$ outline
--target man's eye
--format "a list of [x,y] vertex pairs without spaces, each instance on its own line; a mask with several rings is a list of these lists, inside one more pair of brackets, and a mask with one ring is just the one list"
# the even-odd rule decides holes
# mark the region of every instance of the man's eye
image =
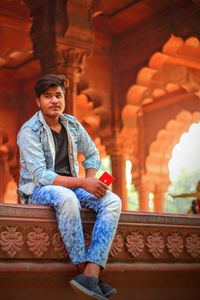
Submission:
[[52,97],[49,95],[45,95],[45,98],[50,99]]
[[57,95],[56,97],[59,99],[63,98],[62,97],[62,95]]

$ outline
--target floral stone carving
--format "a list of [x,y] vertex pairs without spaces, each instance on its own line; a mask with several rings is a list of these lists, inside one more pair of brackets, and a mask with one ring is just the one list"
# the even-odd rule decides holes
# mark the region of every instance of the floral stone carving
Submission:
[[127,240],[126,246],[128,250],[134,257],[138,257],[143,250],[144,248],[144,240],[142,235],[141,235],[137,232],[132,232],[131,234],[127,236],[126,240]]
[[198,234],[197,233],[193,233],[191,234],[190,235],[190,236],[186,238],[186,247],[187,251],[191,256],[195,258],[196,257],[200,254],[200,238]]
[[172,233],[171,235],[167,237],[167,246],[169,253],[171,253],[176,259],[182,252],[184,247],[183,240],[182,236],[178,233]]
[[164,242],[163,238],[160,233],[161,232],[154,232],[153,234],[147,237],[147,243],[148,251],[156,258],[158,258],[163,251],[165,246],[164,247]]
[[13,257],[20,251],[24,243],[23,238],[23,236],[21,232],[17,231],[18,226],[5,226],[5,227],[7,230],[1,232],[0,235],[0,246],[1,248],[8,256]]
[[41,227],[33,227],[33,231],[29,233],[28,233],[26,242],[29,250],[33,253],[35,257],[40,257],[47,251],[48,247],[50,244],[49,239],[49,235],[42,230],[45,230]]
[[123,240],[123,238],[121,234],[116,234],[111,247],[110,254],[112,257],[116,257],[122,250],[124,245]]
[[63,257],[67,258],[68,256],[68,255],[65,248],[64,244],[60,235],[57,231],[52,237],[52,243],[54,251],[60,255],[62,257]]

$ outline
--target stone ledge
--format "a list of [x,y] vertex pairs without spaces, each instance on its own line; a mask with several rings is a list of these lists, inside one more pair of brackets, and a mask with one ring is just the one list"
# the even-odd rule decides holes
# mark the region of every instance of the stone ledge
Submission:
[[[200,267],[200,220],[199,216],[143,213],[139,212],[122,212],[117,232],[110,251],[108,263],[105,271],[101,273],[101,278],[117,288],[118,292],[113,298],[117,300],[127,299],[132,300],[183,300],[200,299],[199,285]],[[0,204],[0,298],[4,300],[41,300],[45,299],[52,300],[69,300],[80,299],[68,285],[69,280],[77,274],[76,268],[71,264],[68,258],[58,231],[54,212],[52,208],[41,206]],[[95,214],[90,210],[81,210],[86,246],[89,242],[95,218]]]
[[[120,218],[118,229],[109,254],[109,261],[126,262],[174,262],[200,262],[200,220],[199,216],[187,215],[159,214],[136,212],[123,212]],[[54,211],[51,207],[28,205],[0,204],[0,260],[39,260],[56,260],[61,261],[69,259],[57,228]],[[83,224],[86,246],[89,244],[95,218],[95,214],[90,210],[84,209],[81,213]]]

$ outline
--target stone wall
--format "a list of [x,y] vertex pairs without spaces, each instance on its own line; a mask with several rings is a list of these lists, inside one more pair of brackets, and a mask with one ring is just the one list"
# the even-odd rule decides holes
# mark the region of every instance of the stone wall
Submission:
[[[110,251],[107,268],[102,273],[102,278],[116,286],[119,292],[114,299],[142,300],[151,299],[180,300],[199,299],[200,293],[199,289],[200,263],[200,217],[191,215],[185,216],[184,215],[160,214],[132,212],[133,213],[122,213],[117,232]],[[47,296],[49,300],[58,299],[74,299],[75,295],[66,282],[76,274],[76,268],[71,265],[58,231],[53,209],[43,206],[0,204],[0,289],[2,300],[35,299],[39,300]],[[90,241],[95,215],[92,211],[85,210],[81,212],[83,223],[86,247]]]

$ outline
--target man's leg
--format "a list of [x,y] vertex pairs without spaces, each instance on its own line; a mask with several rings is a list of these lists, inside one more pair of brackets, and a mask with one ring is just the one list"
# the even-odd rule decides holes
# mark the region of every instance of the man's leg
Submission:
[[[97,216],[92,235],[90,246],[87,253],[87,265],[83,270],[83,274],[78,276],[71,281],[71,285],[78,285],[78,289],[84,286],[89,286],[88,281],[98,279],[100,268],[105,268],[106,263],[111,245],[115,234],[119,218],[121,211],[121,201],[119,197],[111,192],[107,192],[105,196],[100,199],[96,199],[98,198],[80,188],[75,190],[77,197],[80,200],[81,206],[93,209],[97,214]],[[117,292],[116,289],[104,283],[100,280],[98,280],[98,285],[103,293],[104,297],[109,298]]]
[[82,207],[92,208],[97,214],[95,224],[93,230],[91,242],[88,251],[86,260],[89,262],[94,263],[104,268],[105,267],[113,239],[115,235],[121,211],[121,199],[115,194],[109,191],[107,192],[105,196],[99,199],[82,189],[79,188],[75,190],[76,195],[80,202]]
[[67,251],[72,262],[74,265],[80,264],[86,261],[86,257],[84,237],[83,235],[82,224],[80,216],[80,205],[79,201],[73,191],[69,189],[59,186],[43,186],[45,187],[36,188],[34,191],[30,201],[31,204],[48,205],[54,207],[56,214],[57,221],[59,230]]

